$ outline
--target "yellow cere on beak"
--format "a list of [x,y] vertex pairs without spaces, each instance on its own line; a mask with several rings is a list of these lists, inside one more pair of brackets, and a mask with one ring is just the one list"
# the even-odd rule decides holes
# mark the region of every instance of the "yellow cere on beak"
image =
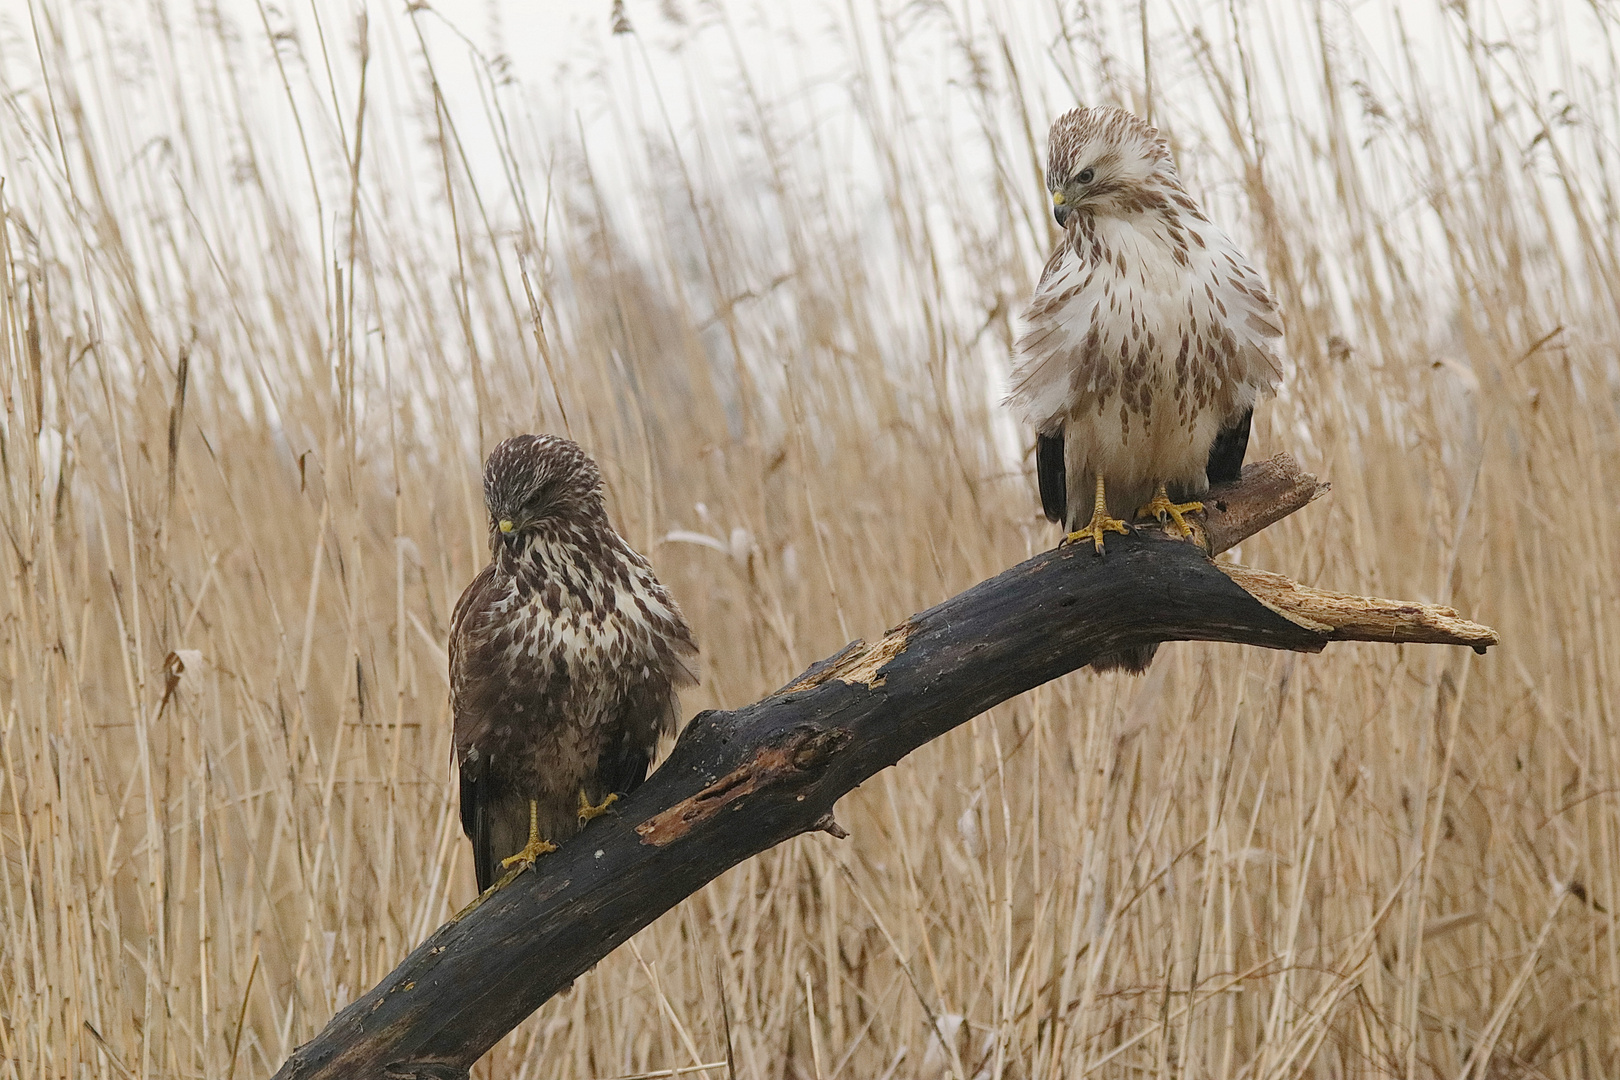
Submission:
[[1060,191],[1053,193],[1052,198],[1054,205],[1059,206],[1065,205],[1066,201],[1064,194]]
[[504,534],[508,534],[512,532],[514,528],[514,523],[508,519],[501,519],[498,524],[499,531]]

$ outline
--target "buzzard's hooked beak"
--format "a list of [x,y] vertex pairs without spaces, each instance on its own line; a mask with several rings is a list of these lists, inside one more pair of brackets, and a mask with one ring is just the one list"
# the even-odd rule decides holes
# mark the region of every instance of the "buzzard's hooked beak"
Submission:
[[1064,227],[1072,209],[1067,203],[1066,197],[1061,190],[1052,194],[1054,218],[1060,227]]
[[501,535],[502,539],[508,547],[512,547],[517,537],[513,521],[509,519],[501,519],[498,523],[498,529]]

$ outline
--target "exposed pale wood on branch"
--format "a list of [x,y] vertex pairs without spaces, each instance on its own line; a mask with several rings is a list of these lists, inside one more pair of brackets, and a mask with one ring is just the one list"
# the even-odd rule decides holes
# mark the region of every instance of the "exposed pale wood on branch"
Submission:
[[1222,571],[1265,606],[1309,630],[1324,634],[1329,640],[1453,644],[1469,645],[1481,653],[1499,641],[1494,629],[1462,619],[1454,609],[1443,606],[1324,591],[1305,586],[1277,574],[1233,564],[1221,564]]
[[276,1075],[283,1078],[457,1078],[515,1025],[638,930],[735,864],[807,830],[843,835],[831,812],[838,798],[921,745],[1009,698],[1128,646],[1166,640],[1210,640],[1311,652],[1342,639],[1439,642],[1482,647],[1496,642],[1494,632],[1461,619],[1451,609],[1321,592],[1263,572],[1212,563],[1205,551],[1220,552],[1307,504],[1327,489],[1286,456],[1247,467],[1239,482],[1210,491],[1199,545],[1170,540],[1154,529],[1109,539],[1106,559],[1082,545],[1047,551],[906,620],[871,645],[857,640],[757,704],[695,716],[662,767],[617,808],[535,866],[492,890],[437,931],[372,990],[339,1013],[319,1036],[297,1050]]

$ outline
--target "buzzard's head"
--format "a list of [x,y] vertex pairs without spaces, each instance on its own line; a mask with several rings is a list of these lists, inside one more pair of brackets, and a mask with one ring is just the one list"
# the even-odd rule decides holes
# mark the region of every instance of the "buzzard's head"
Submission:
[[495,447],[486,460],[483,484],[490,521],[492,554],[501,543],[516,549],[525,535],[547,523],[570,523],[589,522],[604,517],[601,474],[596,464],[576,443],[558,436],[525,434],[508,438]]
[[1157,130],[1135,115],[1115,107],[1075,108],[1054,121],[1050,132],[1047,186],[1052,195],[1054,217],[1062,227],[1076,209],[1087,209],[1098,215],[1123,214],[1134,205],[1146,188],[1166,184],[1179,187],[1169,149]]

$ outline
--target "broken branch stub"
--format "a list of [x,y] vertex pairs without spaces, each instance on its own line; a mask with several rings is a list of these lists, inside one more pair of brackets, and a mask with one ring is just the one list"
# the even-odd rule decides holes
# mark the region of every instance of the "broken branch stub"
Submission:
[[1369,641],[1468,645],[1481,654],[1499,641],[1495,630],[1461,618],[1454,608],[1408,601],[1398,601],[1313,589],[1276,574],[1233,564],[1219,564],[1222,571],[1267,608],[1332,641]]
[[1211,487],[1201,498],[1205,508],[1203,514],[1195,517],[1200,543],[1211,556],[1218,555],[1309,504],[1327,493],[1331,486],[1305,471],[1291,454],[1284,453],[1270,459],[1245,465],[1238,480]]
[[[843,835],[831,812],[838,798],[918,747],[1006,699],[1124,648],[1168,639],[1221,641],[1314,652],[1332,640],[1441,641],[1484,648],[1496,635],[1444,608],[1321,592],[1260,571],[1214,564],[1200,545],[1172,541],[1151,528],[1109,540],[1106,559],[1079,545],[1045,552],[906,620],[875,643],[854,642],[761,701],[730,712],[705,712],[692,719],[666,763],[615,809],[523,873],[493,889],[438,930],[371,991],[341,1011],[317,1037],[297,1050],[276,1075],[282,1078],[463,1078],[477,1059],[534,1010],[656,917],[738,862],[808,830]],[[1200,540],[1219,553],[1313,500],[1327,489],[1286,456],[1247,467],[1239,481],[1210,490]]]

